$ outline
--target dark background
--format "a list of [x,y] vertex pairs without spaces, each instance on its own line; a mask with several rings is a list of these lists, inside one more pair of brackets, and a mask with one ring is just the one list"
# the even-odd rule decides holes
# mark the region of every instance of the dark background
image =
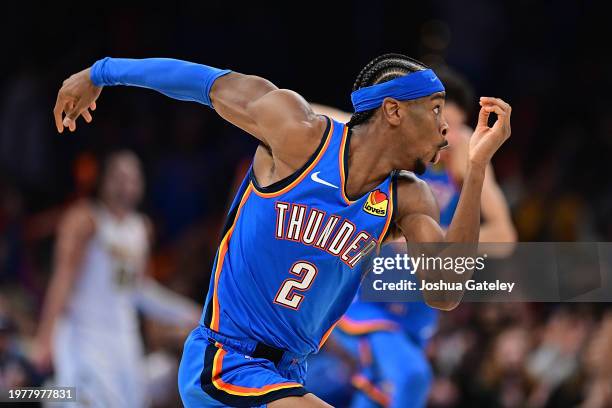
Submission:
[[[215,117],[214,112],[202,106],[177,102],[141,89],[105,89],[93,126],[82,126],[76,134],[56,135],[50,114],[61,80],[104,56],[131,57],[169,56],[264,76],[281,87],[292,88],[311,100],[350,110],[350,90],[356,74],[371,58],[386,52],[399,52],[433,63],[445,62],[466,76],[473,83],[477,95],[499,95],[513,105],[513,136],[496,156],[493,164],[518,217],[532,217],[528,226],[519,225],[522,240],[611,239],[612,191],[605,164],[612,151],[611,121],[608,98],[610,60],[606,16],[594,2],[462,1],[390,2],[355,1],[342,6],[320,3],[294,3],[277,6],[215,2],[198,5],[166,5],[162,8],[135,6],[83,10],[83,5],[40,8],[26,2],[2,17],[1,109],[0,167],[3,181],[22,193],[28,213],[62,201],[75,188],[71,165],[78,154],[86,150],[97,156],[117,147],[132,147],[145,161],[150,186],[145,206],[153,212],[161,211],[164,178],[173,178],[167,171],[183,171],[172,183],[208,183],[214,178],[218,184],[194,189],[173,203],[174,209],[201,217],[224,208],[226,200],[218,200],[229,184],[225,177],[209,177],[210,172],[228,174],[238,159],[252,153],[253,143],[239,131]],[[574,200],[576,218],[588,212],[588,220],[576,220],[574,226],[555,227],[547,214],[522,214],[521,205],[552,209],[545,204],[527,203],[537,198],[542,201]],[[180,170],[167,161],[186,155],[194,167]],[[194,200],[203,204],[193,208]]]
[[[236,175],[242,173],[256,146],[248,135],[221,120],[205,106],[175,101],[146,90],[122,88],[104,90],[91,126],[80,125],[76,133],[56,134],[51,111],[62,80],[103,57],[173,57],[263,76],[280,87],[294,89],[307,99],[349,110],[351,86],[358,72],[371,59],[385,52],[400,52],[429,63],[445,63],[464,74],[475,87],[476,95],[499,96],[513,105],[512,136],[493,159],[497,177],[509,201],[521,241],[612,241],[612,189],[609,166],[612,155],[612,119],[609,99],[611,58],[608,14],[594,1],[390,1],[356,1],[350,2],[288,2],[276,4],[210,1],[191,4],[129,5],[21,2],[4,7],[0,16],[0,282],[9,308],[24,337],[31,335],[49,274],[55,224],[68,204],[93,192],[92,182],[102,156],[116,148],[132,148],[143,160],[148,189],[142,208],[154,220],[157,236],[154,259],[156,277],[167,285],[202,302],[204,297],[218,235]],[[479,323],[466,324],[465,313],[478,321],[479,315],[468,306],[448,317],[451,331],[463,325],[482,335]],[[553,311],[534,306],[528,315],[543,331]],[[514,311],[498,315],[517,324],[524,316]],[[585,314],[597,321],[597,312]],[[536,348],[538,339],[529,341]]]

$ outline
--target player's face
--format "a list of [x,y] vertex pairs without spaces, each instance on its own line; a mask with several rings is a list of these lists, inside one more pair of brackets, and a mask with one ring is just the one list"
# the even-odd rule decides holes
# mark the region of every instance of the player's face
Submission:
[[437,93],[433,95],[412,101],[408,101],[407,114],[402,126],[402,132],[405,136],[406,150],[413,152],[412,163],[407,163],[407,169],[412,168],[415,173],[420,174],[424,173],[428,163],[434,163],[438,161],[440,157],[440,150],[446,147],[448,143],[445,137],[449,127],[444,115],[444,93]]
[[455,132],[463,126],[465,125],[467,117],[465,113],[458,105],[453,102],[446,102],[444,108],[444,116],[448,124],[449,128],[449,138],[451,132]]
[[114,205],[126,209],[132,209],[136,207],[141,199],[144,187],[143,179],[139,162],[135,157],[127,155],[116,158],[110,165],[104,178],[102,193],[105,200]]
[[[462,131],[466,125],[467,116],[463,110],[458,105],[453,102],[446,102],[444,109],[444,115],[449,127],[446,136],[449,142],[450,147],[456,144],[462,136]],[[450,154],[450,149],[442,152],[441,159],[443,162],[448,159],[451,153]]]

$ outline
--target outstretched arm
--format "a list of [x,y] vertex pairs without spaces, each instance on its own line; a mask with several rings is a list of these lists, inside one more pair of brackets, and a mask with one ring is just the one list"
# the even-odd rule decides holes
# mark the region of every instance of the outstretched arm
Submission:
[[[66,126],[71,131],[76,130],[76,121],[80,115],[89,123],[92,119],[89,109],[95,109],[97,100],[104,86],[126,85],[153,89],[175,99],[198,102],[214,108],[223,118],[254,136],[271,149],[276,157],[281,159],[302,161],[300,151],[310,151],[310,145],[319,141],[325,126],[325,121],[313,113],[308,103],[295,92],[279,89],[272,83],[260,77],[242,74],[184,61],[165,58],[137,59],[125,59],[105,58],[96,62],[93,66],[71,76],[64,83],[58,94],[54,112],[57,130],[61,133]],[[286,142],[291,136],[291,143]]]

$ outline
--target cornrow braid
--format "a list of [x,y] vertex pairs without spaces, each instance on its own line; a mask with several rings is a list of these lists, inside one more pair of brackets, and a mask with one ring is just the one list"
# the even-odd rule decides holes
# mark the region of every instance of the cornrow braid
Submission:
[[[369,86],[386,82],[401,76],[407,75],[413,72],[420,71],[428,68],[426,65],[419,61],[401,54],[389,53],[380,56],[372,60],[361,70],[356,79],[353,86],[353,91]],[[350,128],[367,122],[373,115],[377,108],[366,111],[354,113],[347,125]]]

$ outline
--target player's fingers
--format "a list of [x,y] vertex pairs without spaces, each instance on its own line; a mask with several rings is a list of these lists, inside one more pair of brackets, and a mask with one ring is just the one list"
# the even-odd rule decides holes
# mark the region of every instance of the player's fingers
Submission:
[[[483,97],[480,101],[481,106],[487,107],[491,107],[495,106],[498,109],[488,108],[486,109],[490,111],[498,114],[498,118],[493,127],[493,129],[498,129],[502,127],[506,128],[508,132],[504,132],[509,134],[510,126],[510,118],[512,110],[510,105],[499,98]],[[503,112],[498,112],[500,108]]]
[[490,97],[481,97],[480,99],[480,103],[483,104],[494,104],[500,106],[503,110],[508,111],[511,109],[510,105],[501,99],[500,98]]
[[509,123],[506,123],[500,120],[497,120],[492,129],[495,132],[505,139],[510,136],[510,127]]
[[65,128],[67,128],[71,126],[71,125],[74,121],[67,116],[66,115],[63,119],[62,124]]
[[89,109],[90,107],[91,111],[95,111],[97,106],[95,101],[91,103]]
[[504,117],[506,116],[506,112],[498,105],[483,105],[483,109],[488,112],[491,113],[495,113],[500,117]]
[[88,109],[85,109],[82,113],[82,115],[84,119],[87,123],[91,123],[91,122],[93,119],[91,114]]
[[69,130],[72,125],[78,116],[78,114],[75,118],[74,114],[76,102],[75,104],[74,100],[68,100],[64,105],[64,119],[62,123],[66,129],[66,126]]
[[494,124],[494,125],[499,123],[504,125],[507,123],[507,119],[508,115],[507,112],[497,105],[486,105],[482,107],[486,111],[490,113],[488,114],[495,113],[497,114],[497,119]]
[[[496,105],[487,105],[486,109],[490,110],[496,113],[498,117],[492,128],[495,131],[503,129],[510,130],[509,112],[502,110],[502,108]],[[509,132],[503,131],[502,134],[509,134]]]
[[[87,122],[91,122],[91,116],[87,110],[89,104],[79,101],[72,104],[66,112],[66,116],[64,119],[64,126],[68,127],[70,131],[74,131],[76,128],[76,121],[80,115],[84,115],[83,116]],[[87,120],[85,114],[86,111],[90,120]]]
[[63,123],[64,113],[69,111],[73,108],[74,102],[71,98],[64,95],[58,94],[58,98],[57,98],[55,107],[54,108],[54,116],[56,124],[56,127],[61,134],[64,128],[68,126]]
[[64,115],[63,122],[63,126],[67,128],[72,131],[73,130],[72,128],[76,119],[79,115],[75,115],[75,105],[73,101],[67,103],[64,107],[65,117]]
[[75,104],[70,102],[64,110],[66,114],[63,120],[63,125],[67,128],[72,132],[76,129],[76,119],[80,116],[76,113]]
[[62,134],[64,127],[62,121],[63,105],[62,98],[58,93],[58,95],[53,111],[54,118],[56,126],[57,131]]
[[69,129],[69,131],[73,132],[76,128],[76,121],[66,116],[63,120],[63,125],[64,127]]
[[488,119],[490,114],[490,110],[486,109],[483,105],[479,111],[477,127],[488,127]]
[[68,117],[72,119],[76,119],[75,115],[75,111],[76,103],[73,99],[67,101],[64,105],[65,118],[66,117]]
[[494,130],[506,125],[506,118],[507,114],[506,113],[500,106],[496,105],[486,105],[482,107],[484,108],[483,109],[488,112],[497,114],[497,118],[495,122],[492,127]]

